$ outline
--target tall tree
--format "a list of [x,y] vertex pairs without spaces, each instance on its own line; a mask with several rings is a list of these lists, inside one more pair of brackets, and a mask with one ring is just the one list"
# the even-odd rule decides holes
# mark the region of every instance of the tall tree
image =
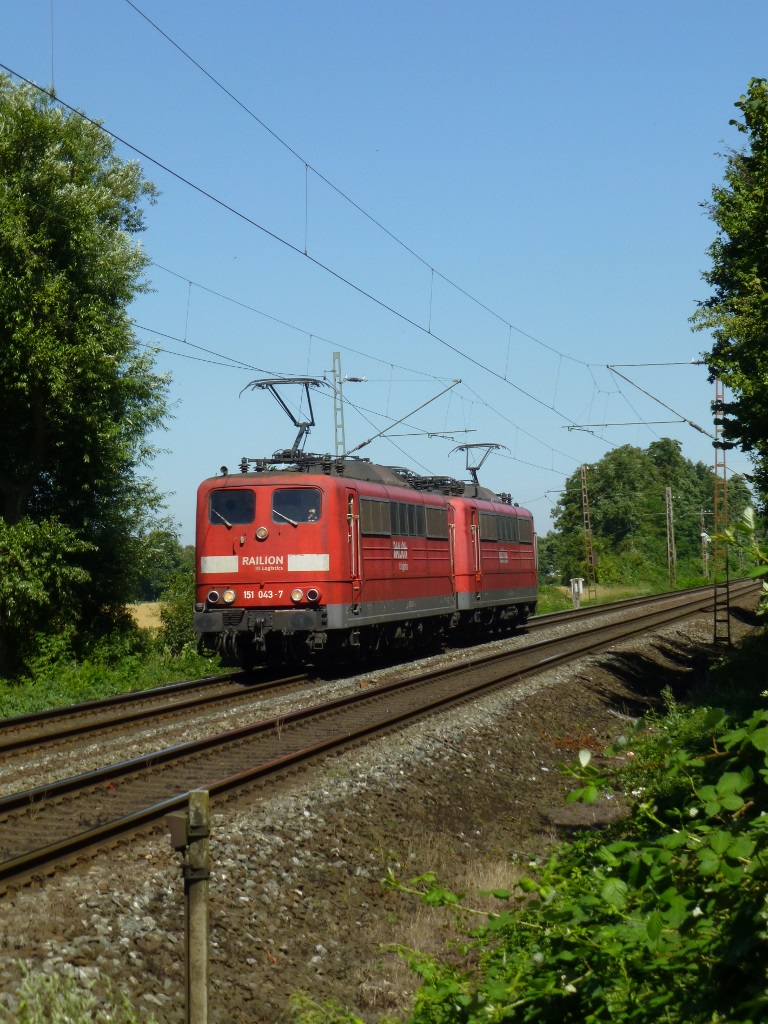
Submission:
[[735,104],[742,118],[729,121],[746,139],[745,149],[728,153],[723,184],[715,185],[707,211],[717,227],[717,236],[707,251],[713,264],[702,276],[714,291],[691,318],[695,330],[711,330],[715,341],[710,352],[705,355],[713,380],[718,375],[733,393],[733,400],[726,402],[720,412],[726,444],[737,444],[752,454],[758,488],[764,496],[768,491],[768,81],[755,78],[750,81],[747,92]]
[[[628,584],[641,582],[662,584],[667,578],[667,529],[665,489],[671,487],[679,578],[693,580],[701,574],[701,546],[702,518],[707,532],[712,532],[714,483],[714,471],[702,463],[692,463],[682,455],[680,442],[663,438],[642,449],[628,445],[610,451],[597,462],[587,467],[590,516],[599,582]],[[558,572],[563,583],[570,577],[586,575],[580,470],[570,476],[553,513],[555,529],[548,537],[545,547],[549,569]],[[733,476],[729,481],[729,508],[732,521],[736,521],[750,502],[749,490],[741,477]]]
[[[154,201],[155,191],[136,164],[119,159],[108,136],[83,116],[63,111],[55,101],[32,87],[16,86],[0,74],[0,403],[4,414],[0,421],[0,571],[8,577],[0,596],[0,662],[19,640],[10,633],[25,581],[22,567],[36,564],[40,580],[66,579],[70,619],[88,619],[131,596],[141,552],[139,537],[160,505],[160,495],[140,473],[154,452],[148,435],[167,415],[167,380],[154,372],[152,356],[138,349],[126,309],[135,295],[146,288],[142,275],[149,259],[133,236],[143,228],[141,201]],[[49,618],[44,601],[35,603],[27,589],[27,631],[42,627]],[[54,573],[54,565],[68,565],[73,571]],[[37,561],[28,557],[33,543]]]

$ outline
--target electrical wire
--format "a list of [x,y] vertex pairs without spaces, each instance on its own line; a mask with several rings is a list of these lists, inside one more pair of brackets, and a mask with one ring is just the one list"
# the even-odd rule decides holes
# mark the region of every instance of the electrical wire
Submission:
[[[339,281],[404,322],[427,335],[456,354],[515,390],[572,425],[577,425],[570,417],[464,351],[410,318],[319,260],[304,252],[295,245],[179,173],[131,143],[42,87],[0,62],[0,67],[10,74],[72,113],[193,190],[298,255],[303,257]],[[584,364],[591,374],[593,364]],[[610,444],[602,438],[597,439]]]
[[[0,67],[30,87],[45,95],[58,105],[66,109],[122,145],[126,147],[190,188],[263,233],[268,237],[282,244],[298,255],[303,256],[312,263],[352,289],[411,326],[427,334],[432,338],[475,366],[508,385],[537,404],[550,411],[574,426],[578,426],[570,417],[545,401],[539,398],[472,356],[467,352],[452,344],[440,336],[429,330],[363,288],[348,279],[330,267],[306,253],[302,252],[299,248],[255,220],[191,181],[179,173],[132,144],[90,117],[59,98],[59,97],[28,79],[1,62]],[[486,403],[482,403],[513,425],[517,427],[513,422]],[[592,367],[598,364],[590,364],[577,360],[592,372]],[[618,447],[602,438],[597,438],[613,447]],[[165,268],[168,273],[175,273]],[[554,350],[559,355],[565,355]],[[515,329],[513,325],[507,325]],[[271,372],[258,370],[260,372]],[[585,431],[592,434],[592,431]],[[564,456],[571,459],[571,456]]]
[[381,358],[328,338],[284,320],[246,303],[193,280],[154,261],[149,261],[151,265],[214,296],[289,329],[314,339],[335,348],[347,351],[387,366],[393,366],[406,372],[419,374],[427,379],[440,381],[446,379]]
[[[288,328],[302,334],[309,335],[310,333],[306,330],[254,307],[201,284],[152,260],[152,265],[215,296]],[[311,336],[314,339],[347,351],[351,351],[364,358],[368,358],[410,373],[416,373],[433,380],[441,381],[445,379],[400,364],[392,363],[328,339],[311,332]],[[504,415],[477,394],[465,381],[464,384],[471,393],[476,396],[477,402],[482,405],[530,438],[549,450],[578,464],[579,460],[544,443]],[[606,441],[611,447],[617,447]],[[535,467],[534,463],[525,463]]]
[[[156,23],[151,19],[131,0],[124,0],[128,5],[218,88],[222,91],[293,156],[330,188],[379,229],[431,272],[432,277],[437,276],[447,284],[507,327],[536,344],[561,357],[583,366],[591,365],[584,361],[561,351],[537,338],[513,324],[462,287],[454,282],[438,270],[318,170],[268,125]],[[433,333],[428,328],[427,333]]]

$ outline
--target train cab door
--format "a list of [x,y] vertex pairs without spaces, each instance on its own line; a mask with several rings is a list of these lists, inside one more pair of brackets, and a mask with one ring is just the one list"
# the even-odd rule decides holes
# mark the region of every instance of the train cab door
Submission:
[[448,539],[449,569],[452,592],[455,594],[458,589],[456,579],[457,566],[456,547],[456,534],[455,511],[453,504],[448,504],[447,509]]
[[352,588],[352,605],[359,606],[362,596],[362,563],[360,521],[357,494],[353,489],[348,489],[346,493],[349,553],[350,567],[350,577]]
[[470,506],[470,532],[471,538],[473,567],[475,582],[475,593],[479,596],[482,591],[482,568],[481,545],[479,515],[476,506]]

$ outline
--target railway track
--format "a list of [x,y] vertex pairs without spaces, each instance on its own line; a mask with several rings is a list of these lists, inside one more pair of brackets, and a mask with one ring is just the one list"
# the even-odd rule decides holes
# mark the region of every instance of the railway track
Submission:
[[0,758],[11,751],[28,750],[40,745],[55,746],[67,741],[82,739],[93,733],[103,733],[105,729],[122,729],[161,718],[166,720],[201,710],[223,708],[234,701],[300,685],[309,682],[309,677],[304,673],[275,678],[250,677],[238,671],[226,675],[179,683],[143,691],[137,691],[8,719],[0,722]]
[[262,784],[319,756],[353,744],[553,666],[612,645],[634,635],[679,620],[711,606],[712,594],[688,592],[664,603],[627,608],[621,621],[598,622],[590,629],[534,641],[521,649],[488,652],[448,668],[425,668],[413,676],[373,686],[218,734],[189,742],[0,799],[0,886],[5,888],[54,870],[57,864],[114,841],[125,834],[157,825],[169,812],[185,805],[189,789],[208,788],[214,800],[250,784]]
[[[177,683],[148,690],[131,692],[0,720],[0,761],[12,752],[26,752],[38,747],[55,749],[67,744],[88,742],[88,736],[103,737],[108,729],[124,731],[141,723],[167,722],[192,715],[204,709],[211,713],[253,698],[297,688],[310,682],[310,677],[304,672],[275,678],[264,670],[249,675],[240,671]],[[653,607],[676,600],[682,595],[709,594],[711,587],[633,598],[613,603],[536,616],[526,624],[525,633],[530,634],[552,626],[565,625],[583,619],[593,619],[618,613],[624,609]]]

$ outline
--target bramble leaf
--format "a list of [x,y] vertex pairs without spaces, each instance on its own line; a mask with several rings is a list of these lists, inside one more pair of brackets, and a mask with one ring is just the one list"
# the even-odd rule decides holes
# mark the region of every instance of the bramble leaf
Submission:
[[663,928],[663,919],[661,914],[657,910],[650,915],[646,924],[646,931],[650,942],[655,947],[662,932]]
[[610,878],[604,885],[601,890],[601,895],[604,901],[617,908],[625,906],[627,901],[628,888],[627,884],[620,879],[616,878]]
[[705,848],[697,852],[696,856],[700,863],[699,871],[703,874],[714,874],[720,869],[720,859],[710,848]]

